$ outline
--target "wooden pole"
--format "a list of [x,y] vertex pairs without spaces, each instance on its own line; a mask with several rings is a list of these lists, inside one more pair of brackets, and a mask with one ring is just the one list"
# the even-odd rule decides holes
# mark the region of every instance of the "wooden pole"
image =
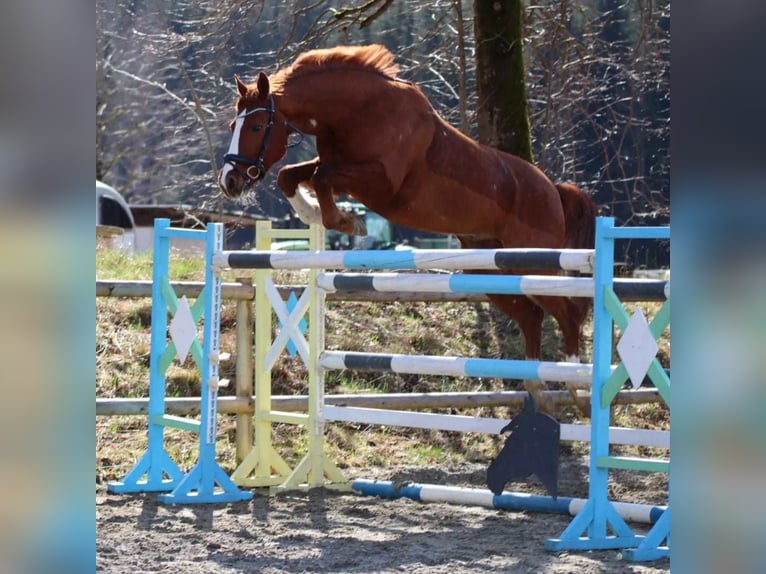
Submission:
[[[244,300],[238,300],[236,310],[236,377],[235,384],[237,397],[249,400],[254,394],[253,334],[253,318],[252,301]],[[238,465],[253,448],[253,427],[252,412],[238,414],[236,418],[236,458]],[[238,280],[246,284],[252,284],[252,280],[248,278]]]
[[[526,391],[491,391],[486,392],[405,393],[389,394],[355,394],[325,395],[325,403],[330,405],[388,409],[430,409],[500,407],[520,407],[528,395]],[[106,398],[96,400],[96,416],[127,416],[148,414],[148,398]],[[254,411],[254,397],[238,396],[218,396],[218,411],[223,414],[252,415]],[[659,394],[655,388],[620,391],[615,400],[621,404],[638,404],[660,402]],[[308,408],[308,397],[304,395],[278,395],[271,397],[274,409],[287,412],[305,412]],[[187,416],[199,413],[199,397],[187,397],[179,398],[167,397],[166,402],[166,413]],[[557,405],[569,405],[575,402],[567,390],[544,391]]]

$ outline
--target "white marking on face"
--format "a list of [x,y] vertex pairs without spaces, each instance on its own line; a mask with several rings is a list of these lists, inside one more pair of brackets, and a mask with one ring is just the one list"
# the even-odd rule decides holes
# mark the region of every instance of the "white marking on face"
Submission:
[[[231,141],[227,153],[237,155],[239,154],[238,146],[240,137],[241,130],[247,114],[247,110],[243,110],[237,117],[236,119]],[[220,178],[221,183],[225,182],[226,177],[234,168],[231,164],[225,163],[222,169]]]
[[565,362],[571,363],[575,363],[579,364],[581,361],[580,362],[580,357],[576,355],[570,355],[566,356]]
[[316,128],[317,126],[317,122],[315,119],[311,118],[310,120],[309,118],[309,123],[312,128]]

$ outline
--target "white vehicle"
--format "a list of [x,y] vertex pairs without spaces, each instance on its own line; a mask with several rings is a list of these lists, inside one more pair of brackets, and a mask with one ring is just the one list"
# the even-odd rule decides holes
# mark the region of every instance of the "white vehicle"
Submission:
[[133,252],[135,248],[135,222],[129,206],[122,196],[113,188],[97,180],[96,185],[96,227],[114,232],[105,234],[111,237],[110,243],[115,248]]

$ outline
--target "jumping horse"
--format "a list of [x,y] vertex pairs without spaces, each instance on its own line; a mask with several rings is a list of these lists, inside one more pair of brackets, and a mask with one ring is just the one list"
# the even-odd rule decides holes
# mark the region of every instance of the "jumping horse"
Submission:
[[[232,140],[219,175],[219,185],[226,197],[239,197],[285,155],[291,133],[305,133],[316,137],[317,158],[281,168],[276,182],[304,223],[321,222],[326,229],[365,236],[364,223],[354,215],[339,211],[333,197],[346,193],[393,223],[425,231],[458,235],[463,248],[593,248],[596,208],[590,197],[572,184],[553,184],[537,167],[518,157],[475,142],[441,119],[419,87],[399,78],[393,54],[380,45],[312,50],[301,55],[292,64],[269,77],[261,71],[253,84],[245,84],[236,75],[236,118],[231,122]],[[589,299],[498,295],[488,297],[500,310],[515,320],[524,336],[526,359],[540,359],[543,312],[548,311],[560,325],[568,360],[579,361],[580,330],[591,304]]]

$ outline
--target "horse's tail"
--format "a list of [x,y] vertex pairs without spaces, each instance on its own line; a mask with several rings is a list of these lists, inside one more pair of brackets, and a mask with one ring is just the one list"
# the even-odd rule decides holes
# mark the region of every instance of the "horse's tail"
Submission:
[[595,244],[595,219],[598,214],[598,208],[589,195],[573,184],[565,183],[556,184],[562,203],[565,215],[566,237],[565,248],[580,249],[593,249]]
[[[595,245],[595,219],[598,214],[598,208],[589,195],[573,184],[562,183],[556,185],[560,195],[565,214],[566,238],[565,248],[580,249],[593,249]],[[577,318],[579,325],[584,321],[593,303],[592,298],[571,298],[580,314]],[[573,273],[574,276],[580,273]]]

